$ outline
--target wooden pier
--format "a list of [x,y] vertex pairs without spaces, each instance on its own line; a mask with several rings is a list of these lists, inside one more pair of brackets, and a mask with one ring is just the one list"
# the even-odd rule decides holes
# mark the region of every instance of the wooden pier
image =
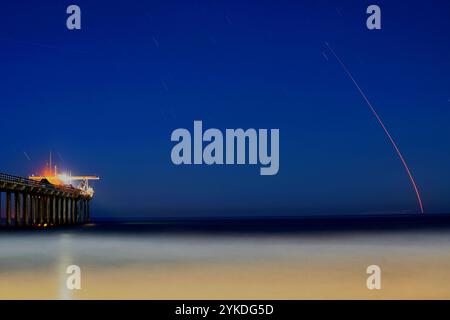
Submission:
[[82,224],[89,223],[90,219],[90,202],[92,196],[85,194],[82,190],[69,186],[63,186],[53,185],[44,181],[39,182],[21,177],[0,173],[0,226],[17,227],[46,227],[50,226]]

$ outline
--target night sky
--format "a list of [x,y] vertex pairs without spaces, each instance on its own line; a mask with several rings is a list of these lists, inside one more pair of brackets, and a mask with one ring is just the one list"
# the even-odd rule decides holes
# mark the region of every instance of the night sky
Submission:
[[[50,149],[57,165],[76,174],[97,174],[103,179],[95,184],[94,215],[108,217],[284,215],[418,212],[419,208],[408,177],[392,146],[355,87],[323,43],[328,42],[343,60],[383,119],[407,160],[421,192],[426,212],[450,212],[450,1],[135,1],[18,1],[0,4],[0,79],[1,143],[0,172],[27,176],[45,165]],[[170,159],[172,131],[177,128],[192,129],[194,120],[202,120],[204,128],[280,128],[280,170],[276,176],[259,176],[259,166],[174,166]],[[70,31],[66,28],[66,7],[73,3],[82,7],[82,30]],[[382,30],[366,29],[366,7],[376,3],[382,8]]]

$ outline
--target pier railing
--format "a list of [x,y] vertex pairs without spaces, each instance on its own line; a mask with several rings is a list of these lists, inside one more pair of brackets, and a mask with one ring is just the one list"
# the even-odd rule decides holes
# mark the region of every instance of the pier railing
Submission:
[[9,183],[14,183],[30,187],[38,187],[43,188],[41,187],[57,190],[61,190],[66,192],[77,193],[81,193],[81,191],[73,187],[60,185],[47,184],[33,180],[17,176],[7,174],[3,173],[0,173],[0,181],[11,182]]
[[36,181],[29,179],[28,179],[21,177],[11,175],[2,173],[0,173],[0,180],[2,180],[10,182],[27,184],[32,185],[40,185],[40,183]]

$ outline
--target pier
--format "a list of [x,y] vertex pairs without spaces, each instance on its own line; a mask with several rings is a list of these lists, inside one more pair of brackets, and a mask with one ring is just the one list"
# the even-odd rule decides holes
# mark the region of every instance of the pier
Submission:
[[77,188],[65,185],[53,185],[46,180],[38,181],[6,174],[0,173],[0,226],[17,227],[40,227],[83,224],[90,222],[90,202],[93,196],[88,194]]

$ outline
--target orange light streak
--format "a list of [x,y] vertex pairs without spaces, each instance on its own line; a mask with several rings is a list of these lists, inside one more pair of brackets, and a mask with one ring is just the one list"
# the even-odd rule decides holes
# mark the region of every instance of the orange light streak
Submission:
[[342,61],[326,41],[325,44],[335,57],[344,70],[352,81],[367,104],[376,118],[390,141],[393,146],[405,169],[415,192],[419,205],[421,213],[423,214],[424,210],[422,201],[420,193],[412,174],[399,148],[386,127],[378,114],[375,109],[370,102],[361,88],[353,77],[348,69]]

